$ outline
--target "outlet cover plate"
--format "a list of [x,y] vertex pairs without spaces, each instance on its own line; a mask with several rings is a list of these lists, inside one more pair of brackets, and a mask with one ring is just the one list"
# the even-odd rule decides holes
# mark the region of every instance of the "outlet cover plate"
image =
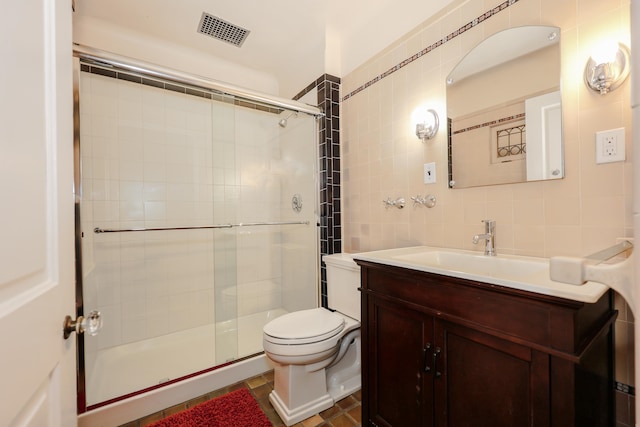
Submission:
[[598,164],[622,161],[626,159],[625,152],[625,135],[624,128],[618,128],[604,131],[596,132],[596,163]]
[[429,163],[425,163],[424,166],[424,183],[427,184],[431,184],[436,183],[436,166],[435,162],[431,162]]

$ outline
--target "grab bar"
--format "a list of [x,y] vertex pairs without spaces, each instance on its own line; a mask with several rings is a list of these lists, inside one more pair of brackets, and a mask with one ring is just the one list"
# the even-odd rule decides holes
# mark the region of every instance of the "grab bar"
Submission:
[[258,222],[248,223],[226,224],[222,224],[203,226],[168,227],[146,228],[122,229],[103,229],[99,227],[94,228],[93,232],[97,234],[108,233],[130,232],[149,231],[183,230],[206,229],[214,229],[227,228],[251,226],[280,225],[309,225],[310,221],[284,221],[282,222]]
[[627,240],[623,240],[623,241],[613,246],[590,255],[585,257],[585,259],[596,263],[600,263],[608,260],[629,250],[633,248],[633,244]]
[[625,241],[584,258],[579,258],[556,256],[550,258],[550,278],[554,281],[580,286],[589,281],[597,282],[606,285],[620,294],[634,311],[635,306],[636,288],[634,277],[634,256],[628,256],[621,261],[613,264],[603,262],[632,249],[633,243]]

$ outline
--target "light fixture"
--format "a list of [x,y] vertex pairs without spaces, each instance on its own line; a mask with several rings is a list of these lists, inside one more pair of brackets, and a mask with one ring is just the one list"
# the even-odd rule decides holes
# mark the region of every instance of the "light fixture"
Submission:
[[585,82],[589,88],[601,94],[605,94],[619,87],[625,80],[629,73],[629,67],[630,53],[628,47],[621,43],[613,41],[607,41],[596,46],[585,66],[584,75]]
[[416,124],[416,136],[424,142],[434,137],[438,131],[439,123],[438,115],[436,111],[432,109],[427,109],[426,111],[418,121]]

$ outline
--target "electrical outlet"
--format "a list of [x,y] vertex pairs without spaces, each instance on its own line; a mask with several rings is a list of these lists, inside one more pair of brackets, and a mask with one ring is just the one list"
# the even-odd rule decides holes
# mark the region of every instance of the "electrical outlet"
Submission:
[[435,162],[430,162],[432,163],[425,163],[424,166],[424,183],[427,184],[431,184],[436,183],[436,166]]
[[625,160],[625,139],[624,128],[618,128],[605,131],[596,132],[596,163],[598,164],[614,162]]

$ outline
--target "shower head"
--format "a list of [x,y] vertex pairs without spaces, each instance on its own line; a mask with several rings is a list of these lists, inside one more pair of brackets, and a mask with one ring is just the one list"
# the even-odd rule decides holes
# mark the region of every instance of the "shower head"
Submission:
[[287,126],[289,118],[294,115],[297,116],[298,113],[297,112],[293,112],[290,114],[285,118],[281,119],[278,123],[280,127],[284,128]]

